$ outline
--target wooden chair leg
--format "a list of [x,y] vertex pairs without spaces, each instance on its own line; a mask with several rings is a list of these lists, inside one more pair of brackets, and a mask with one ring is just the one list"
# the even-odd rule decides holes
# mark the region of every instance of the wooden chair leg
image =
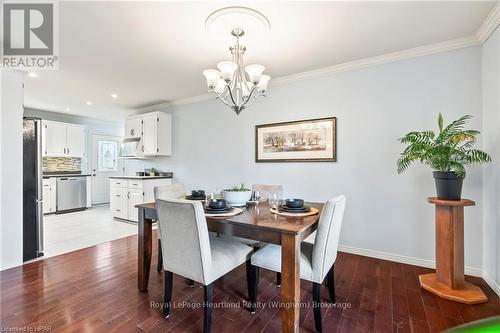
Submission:
[[330,301],[331,303],[335,303],[336,301],[335,291],[334,274],[334,266],[333,264],[330,270],[327,275],[327,279],[329,292]]
[[313,283],[313,310],[315,325],[316,331],[317,333],[321,333],[322,331],[321,307],[321,284],[319,283]]
[[170,314],[170,309],[172,296],[173,280],[173,273],[168,271],[165,271],[164,284],[164,297],[163,312],[162,314],[164,318],[168,318]]
[[158,239],[158,253],[157,257],[158,257],[157,267],[157,271],[160,272],[162,271],[163,267],[162,256],[162,252],[161,241],[162,240]]
[[258,272],[259,268],[255,266],[252,265],[250,260],[249,259],[246,263],[247,282],[248,292],[249,304],[250,302],[249,310],[251,314],[255,314],[256,310],[256,300],[258,285]]
[[281,274],[282,273],[278,272],[276,274],[277,281],[276,279],[276,285],[279,287],[281,287]]
[[211,307],[212,301],[212,296],[213,288],[212,284],[208,284],[210,285],[204,286],[204,321],[203,332],[206,333],[210,333],[211,329],[211,319],[212,305]]

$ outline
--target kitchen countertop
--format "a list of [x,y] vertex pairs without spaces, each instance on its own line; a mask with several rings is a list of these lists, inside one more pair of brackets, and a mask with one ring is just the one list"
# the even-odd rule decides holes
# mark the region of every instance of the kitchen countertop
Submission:
[[43,174],[43,178],[46,179],[54,177],[88,177],[92,175],[90,174],[85,174],[73,173],[75,174],[69,173],[63,173],[59,174],[55,173],[54,174],[50,173],[51,174]]
[[168,175],[170,176],[111,176],[108,178],[119,179],[139,179],[143,180],[152,179],[159,179],[172,178],[172,176]]

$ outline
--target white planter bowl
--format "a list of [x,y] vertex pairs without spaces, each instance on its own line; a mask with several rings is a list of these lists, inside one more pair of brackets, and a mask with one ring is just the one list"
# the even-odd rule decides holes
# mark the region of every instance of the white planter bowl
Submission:
[[229,205],[234,206],[245,206],[248,201],[250,200],[252,191],[222,191],[222,195]]

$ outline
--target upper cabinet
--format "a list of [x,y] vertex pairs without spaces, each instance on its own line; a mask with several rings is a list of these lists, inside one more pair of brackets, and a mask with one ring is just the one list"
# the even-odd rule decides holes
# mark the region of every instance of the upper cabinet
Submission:
[[[127,119],[125,128],[126,138],[136,138],[140,139],[140,146],[139,148],[144,156],[170,156],[172,147],[172,119],[170,114],[162,112],[152,112],[132,117]],[[138,136],[135,133],[140,132]]]
[[125,137],[128,138],[141,138],[143,129],[142,121],[142,117],[141,116],[137,116],[135,117],[131,117],[126,120],[125,127]]
[[77,125],[44,121],[42,131],[42,144],[43,156],[62,157],[84,157],[85,137],[85,127]]

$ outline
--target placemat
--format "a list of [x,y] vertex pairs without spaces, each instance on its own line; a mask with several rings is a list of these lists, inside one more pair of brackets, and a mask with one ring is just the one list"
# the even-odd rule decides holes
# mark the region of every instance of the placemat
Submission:
[[233,207],[233,210],[229,211],[230,212],[215,214],[210,213],[206,213],[204,214],[208,217],[228,217],[237,215],[243,212],[243,211],[241,208]]
[[295,217],[305,217],[314,215],[319,213],[318,209],[311,207],[311,209],[309,212],[301,213],[297,213],[281,212],[277,210],[279,209],[270,208],[270,212],[274,214],[277,214],[282,216]]

